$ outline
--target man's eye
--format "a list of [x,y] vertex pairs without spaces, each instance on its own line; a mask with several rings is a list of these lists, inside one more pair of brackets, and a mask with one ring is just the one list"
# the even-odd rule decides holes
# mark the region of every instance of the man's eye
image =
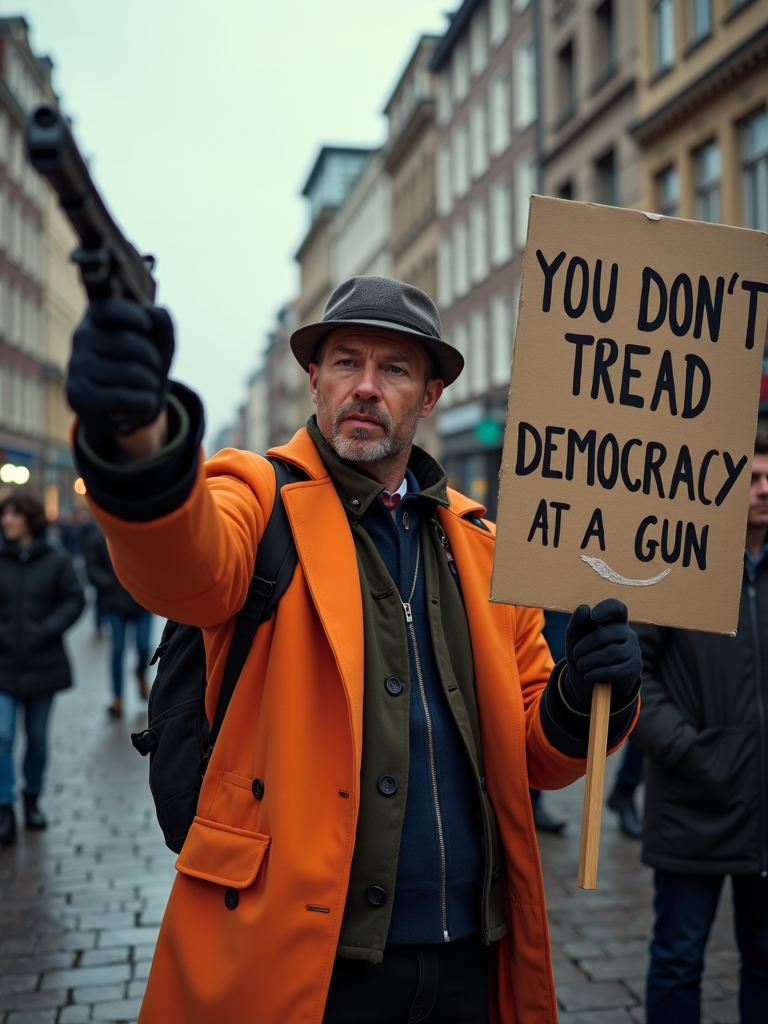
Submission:
[[396,366],[392,366],[389,368],[392,373],[400,375],[404,373],[405,372],[402,367]]

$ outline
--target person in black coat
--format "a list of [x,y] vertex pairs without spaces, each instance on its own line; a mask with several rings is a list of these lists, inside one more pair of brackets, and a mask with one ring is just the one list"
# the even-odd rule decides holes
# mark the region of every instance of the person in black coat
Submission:
[[136,672],[141,700],[148,700],[149,688],[145,673],[149,663],[149,649],[152,614],[141,606],[121,584],[113,567],[105,537],[98,527],[94,528],[86,543],[85,550],[86,569],[89,580],[97,590],[102,608],[109,622],[112,639],[112,655],[111,664],[113,699],[108,711],[112,718],[120,718],[122,714],[123,665],[128,623],[133,623],[137,654]]
[[27,746],[23,769],[25,780],[24,798],[26,827],[38,829],[45,828],[46,822],[38,806],[47,754],[47,728],[54,693],[72,685],[70,666],[62,641],[62,634],[77,620],[84,606],[84,596],[68,553],[49,545],[45,540],[46,521],[42,503],[30,493],[20,491],[0,502],[0,526],[3,536],[0,552],[0,847],[15,842],[16,824],[14,812],[15,780],[12,753],[18,710],[23,707]]
[[705,949],[725,875],[731,875],[736,936],[741,956],[741,1024],[765,1024],[768,1012],[768,435],[758,433],[753,461],[744,574],[736,637],[637,624],[643,657],[643,703],[632,741],[646,756],[646,792],[642,860],[655,869],[655,921],[647,988],[646,1011],[648,1024],[698,1024],[701,1015],[700,989]]

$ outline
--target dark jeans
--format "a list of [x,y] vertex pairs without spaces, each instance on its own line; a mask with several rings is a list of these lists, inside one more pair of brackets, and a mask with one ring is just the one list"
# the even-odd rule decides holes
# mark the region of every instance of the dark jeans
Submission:
[[113,695],[121,698],[123,689],[123,663],[126,644],[126,637],[127,625],[129,621],[134,624],[137,653],[136,672],[142,672],[148,667],[149,659],[149,646],[152,617],[151,612],[146,611],[135,617],[129,618],[109,608],[107,612],[112,636],[112,681]]
[[[654,935],[650,948],[651,960],[647,982],[646,1013],[647,1024],[699,1024],[701,1017],[701,1001],[700,988],[705,949],[724,879],[723,875],[687,875],[658,870],[655,874],[655,919]],[[735,933],[741,956],[740,1005],[742,1024],[764,1024],[768,1018],[768,878],[732,875]]]
[[13,804],[15,797],[15,778],[12,754],[19,707],[24,708],[24,724],[27,743],[23,766],[25,782],[25,794],[36,795],[41,792],[45,765],[47,757],[47,726],[54,694],[48,694],[36,697],[17,698],[0,691],[0,806]]
[[395,945],[386,947],[382,963],[377,965],[339,957],[335,963],[322,1024],[489,1024],[489,977],[490,947],[483,946],[478,938],[474,937],[436,945]]

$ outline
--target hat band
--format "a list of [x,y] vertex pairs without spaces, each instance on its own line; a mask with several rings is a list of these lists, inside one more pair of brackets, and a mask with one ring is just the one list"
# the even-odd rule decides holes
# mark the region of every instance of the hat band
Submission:
[[380,320],[384,320],[400,326],[409,327],[424,335],[440,340],[439,336],[431,333],[430,329],[423,322],[400,311],[393,313],[380,307],[356,306],[347,308],[343,312],[335,313],[328,321],[324,317],[322,322],[327,324],[340,320],[354,320],[359,318]]

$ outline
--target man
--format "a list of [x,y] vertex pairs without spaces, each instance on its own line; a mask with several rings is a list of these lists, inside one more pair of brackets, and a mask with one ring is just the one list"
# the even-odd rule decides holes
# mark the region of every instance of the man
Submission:
[[698,1024],[701,1018],[701,981],[704,953],[725,876],[731,874],[736,937],[741,955],[740,1018],[743,1024],[765,1024],[768,1006],[768,648],[768,434],[758,432],[753,459],[743,581],[737,633],[734,637],[638,625],[644,664],[643,709],[632,741],[646,756],[646,791],[642,860],[655,869],[655,921],[647,986],[647,1024]]
[[[555,1024],[556,1012],[542,889],[528,788],[565,786],[584,772],[592,685],[601,680],[614,684],[609,745],[620,743],[636,716],[640,668],[639,647],[618,601],[576,609],[568,630],[567,660],[553,670],[538,611],[489,604],[494,538],[479,505],[449,490],[440,465],[412,444],[416,428],[464,366],[461,354],[441,339],[437,308],[420,290],[386,278],[355,278],[336,288],[320,321],[292,335],[292,351],[307,373],[317,413],[289,444],[271,453],[298,465],[308,479],[282,488],[300,565],[275,614],[257,634],[204,778],[195,821],[181,852],[140,1019],[143,1024],[241,1023],[392,1024],[421,1021],[431,1024]],[[112,299],[89,310],[74,339],[67,394],[79,416],[75,453],[122,580],[144,606],[204,628],[209,670],[206,711],[212,717],[235,614],[243,602],[276,488],[273,468],[256,454],[224,450],[203,467],[198,452],[204,421],[197,396],[166,378],[173,350],[172,322],[165,311]],[[114,433],[114,413],[131,420],[128,434]]]
[[98,528],[94,528],[85,545],[85,557],[87,576],[99,595],[97,599],[104,611],[109,622],[112,646],[111,667],[112,701],[107,710],[111,719],[122,718],[123,703],[124,659],[128,627],[131,622],[137,654],[136,671],[140,700],[148,701],[149,687],[146,676],[150,653],[149,649],[152,614],[137,603],[131,595],[121,584],[113,567],[105,537]]

